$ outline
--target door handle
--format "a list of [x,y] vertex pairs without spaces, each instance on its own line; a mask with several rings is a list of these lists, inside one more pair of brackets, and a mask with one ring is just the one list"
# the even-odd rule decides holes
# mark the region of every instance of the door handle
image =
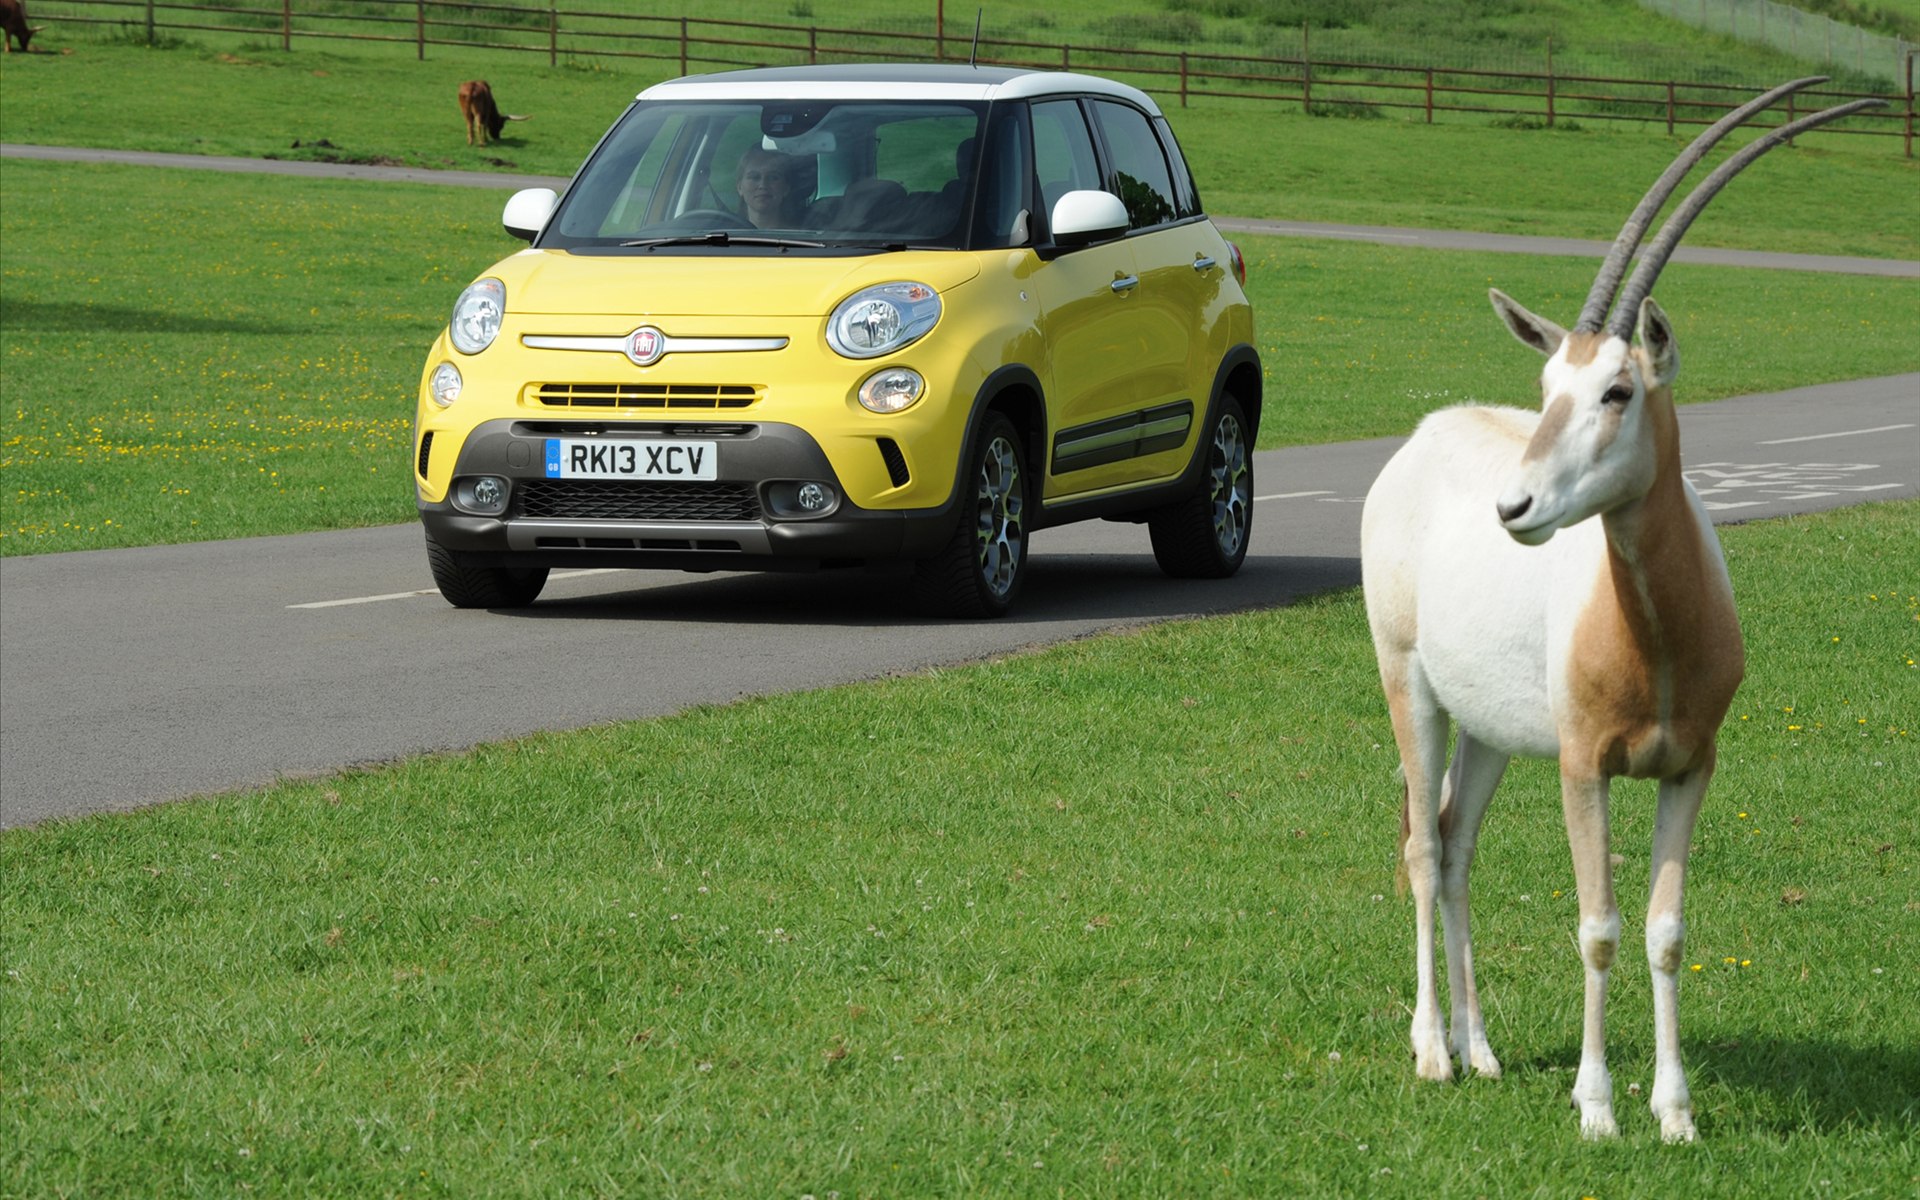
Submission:
[[1196,258],[1192,264],[1194,271],[1203,273],[1216,265],[1215,260],[1210,257],[1201,256]]
[[1137,286],[1140,280],[1134,275],[1123,275],[1115,278],[1111,285],[1111,289],[1114,293],[1119,294],[1129,291]]

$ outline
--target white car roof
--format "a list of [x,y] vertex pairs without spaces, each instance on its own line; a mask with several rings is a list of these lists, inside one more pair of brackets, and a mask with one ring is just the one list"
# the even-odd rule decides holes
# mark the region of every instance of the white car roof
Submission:
[[951,64],[875,63],[762,68],[684,77],[652,86],[638,94],[637,100],[789,100],[822,99],[951,100],[986,101],[1066,94],[1095,94],[1124,99],[1158,117],[1160,109],[1146,93],[1129,85],[1087,74]]

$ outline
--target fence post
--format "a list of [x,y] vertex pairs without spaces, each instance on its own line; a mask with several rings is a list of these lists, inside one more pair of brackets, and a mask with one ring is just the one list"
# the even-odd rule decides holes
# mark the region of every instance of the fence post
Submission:
[[424,61],[425,31],[424,10],[426,0],[416,0],[416,33],[417,57],[418,61]]
[[1907,105],[1904,140],[1905,148],[1905,156],[1909,159],[1913,158],[1913,143],[1915,122],[1914,51],[1909,50],[1906,63]]
[[818,60],[817,39],[818,27],[809,27],[809,34],[808,57],[809,64],[817,64]]
[[1556,99],[1553,66],[1553,43],[1550,35],[1546,43],[1546,86],[1547,120],[1549,128],[1554,127],[1556,119]]
[[1667,95],[1666,116],[1667,132],[1670,138],[1673,136],[1675,124],[1675,83],[1670,80],[1667,84]]
[[1303,94],[1302,99],[1303,113],[1311,116],[1311,78],[1310,35],[1308,22],[1302,22],[1302,78]]
[[155,31],[154,0],[147,0],[145,13],[146,21],[146,36],[147,44],[151,47],[155,42]]
[[282,17],[283,51],[290,51],[291,39],[291,0],[283,0]]
[[1430,125],[1433,123],[1433,107],[1434,69],[1428,66],[1425,73],[1425,113],[1426,123]]
[[688,74],[688,19],[683,16],[679,19],[679,65],[680,73],[683,77]]
[[1188,105],[1188,79],[1189,73],[1188,52],[1182,51],[1179,55],[1179,85],[1180,105],[1184,110]]
[[550,0],[549,20],[549,45],[550,67],[557,67],[557,47],[558,25],[557,0]]

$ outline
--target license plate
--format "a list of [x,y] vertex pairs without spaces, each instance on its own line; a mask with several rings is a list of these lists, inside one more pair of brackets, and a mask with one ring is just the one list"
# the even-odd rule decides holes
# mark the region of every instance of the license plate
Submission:
[[545,443],[545,477],[560,479],[630,479],[687,481],[713,481],[717,479],[717,444],[710,441],[548,438]]

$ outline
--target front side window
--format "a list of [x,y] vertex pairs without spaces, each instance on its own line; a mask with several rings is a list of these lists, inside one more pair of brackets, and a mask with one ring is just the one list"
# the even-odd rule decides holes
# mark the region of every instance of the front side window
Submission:
[[1091,104],[1113,163],[1108,189],[1120,197],[1128,212],[1130,228],[1137,229],[1169,223],[1177,217],[1172,179],[1167,162],[1147,115],[1128,105],[1101,99]]
[[1039,102],[1031,106],[1035,165],[1044,210],[1048,215],[1063,194],[1075,190],[1099,190],[1103,188],[1092,139],[1079,103],[1073,100]]
[[957,249],[967,242],[968,194],[986,105],[962,102],[863,101],[741,102],[654,101],[633,105],[604,141],[570,189],[537,244],[546,248],[609,251],[626,247],[765,245],[840,247],[908,245]]

